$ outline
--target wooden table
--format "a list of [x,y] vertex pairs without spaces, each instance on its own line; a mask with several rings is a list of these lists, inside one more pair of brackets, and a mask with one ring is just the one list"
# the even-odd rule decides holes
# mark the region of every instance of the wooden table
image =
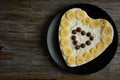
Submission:
[[93,4],[101,8],[107,12],[111,16],[115,23],[116,24],[119,36],[120,36],[120,0],[69,0],[20,0],[0,0],[0,38],[1,44],[4,48],[3,49],[1,53],[0,51],[0,80],[7,79],[7,80],[12,79],[40,79],[61,80],[76,80],[74,79],[81,80],[120,80],[120,39],[119,41],[118,48],[116,54],[110,64],[108,65],[103,69],[96,73],[88,75],[84,75],[84,76],[72,74],[65,71],[60,68],[55,64],[51,58],[47,49],[46,42],[46,34],[49,24],[57,12],[58,12],[62,9],[72,4],[83,3],[88,3]]

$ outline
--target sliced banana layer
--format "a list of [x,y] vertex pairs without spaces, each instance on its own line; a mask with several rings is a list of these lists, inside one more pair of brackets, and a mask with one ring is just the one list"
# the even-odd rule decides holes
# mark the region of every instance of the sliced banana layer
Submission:
[[85,61],[87,62],[92,60],[93,59],[93,55],[88,52],[87,51],[84,55]]
[[59,30],[59,39],[60,47],[62,54],[63,57],[66,63],[69,67],[74,67],[78,66],[83,65],[91,61],[97,57],[104,52],[111,43],[112,43],[114,34],[113,28],[109,21],[108,21],[105,19],[94,19],[88,16],[88,14],[83,10],[79,8],[73,8],[64,13],[60,21]]
[[112,33],[113,33],[112,28],[109,26],[105,26],[103,29],[103,34],[108,35]]
[[100,21],[100,25],[103,27],[108,26],[109,22],[107,20],[103,19],[101,20]]
[[69,34],[69,30],[67,29],[61,29],[60,33],[61,37],[67,37]]
[[90,25],[91,23],[91,19],[88,17],[86,17],[86,19],[85,17],[83,21],[84,25]]
[[86,16],[87,18],[87,16],[86,12],[81,9],[80,9],[76,11],[76,18],[80,20],[83,20]]
[[81,56],[77,56],[76,59],[76,63],[77,65],[84,64],[85,60],[85,58],[84,57],[80,55]]
[[112,38],[109,36],[105,36],[105,38],[104,36],[102,40],[104,44],[108,45],[112,42]]
[[91,22],[91,26],[92,28],[96,28],[100,26],[100,22],[97,20],[92,20]]
[[70,26],[70,22],[66,19],[62,19],[61,22],[61,26],[64,28],[68,28]]
[[65,38],[61,40],[61,45],[64,47],[66,47],[70,45],[70,40],[66,38]]
[[105,43],[99,42],[97,45],[97,49],[102,52],[103,51],[104,51],[107,45],[103,44]]
[[68,11],[66,14],[67,19],[69,20],[73,20],[75,17],[75,12],[71,10],[72,11]]
[[99,55],[99,47],[98,49],[94,48],[92,49],[91,50],[91,55],[93,55],[95,57]]
[[69,56],[71,56],[72,52],[72,49],[70,48],[66,48],[62,50],[64,51],[63,52],[66,57]]
[[67,59],[67,63],[70,65],[74,65],[75,63],[75,57],[73,56],[69,56]]

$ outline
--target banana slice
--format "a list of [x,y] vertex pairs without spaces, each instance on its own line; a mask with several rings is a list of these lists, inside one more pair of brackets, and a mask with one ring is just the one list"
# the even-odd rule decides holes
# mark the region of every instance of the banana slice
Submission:
[[95,57],[97,57],[99,54],[99,50],[95,48],[91,49],[91,54]]
[[61,26],[64,28],[68,28],[70,24],[70,22],[66,19],[62,19],[61,22]]
[[67,19],[69,20],[73,20],[75,17],[75,12],[73,11],[68,11],[66,14]]
[[103,19],[99,21],[101,22],[100,23],[102,27],[108,26],[109,22],[107,20]]
[[91,61],[93,58],[93,56],[88,52],[86,52],[84,56],[86,62]]
[[109,26],[105,26],[103,29],[103,33],[106,35],[108,35],[112,34],[113,31],[111,27]]
[[102,41],[104,44],[109,45],[111,42],[112,44],[112,38],[110,36],[106,36],[104,37],[103,37]]
[[71,65],[75,64],[75,57],[74,56],[70,56],[67,58],[67,62],[70,66]]
[[70,48],[67,48],[63,49],[63,52],[65,56],[70,56],[72,53],[72,49]]
[[98,20],[92,20],[91,22],[91,26],[92,28],[96,28],[100,26],[100,24]]
[[106,49],[106,45],[101,42],[97,44],[97,49],[101,52]]
[[67,29],[61,29],[60,33],[61,37],[67,37],[69,34],[69,30]]
[[64,48],[65,47],[70,45],[70,40],[66,38],[65,38],[61,40],[61,44]]
[[91,19],[87,17],[83,20],[84,25],[90,25],[91,21]]
[[85,61],[84,57],[80,55],[81,56],[77,56],[76,58],[76,62],[79,66],[79,64],[83,64]]
[[82,10],[77,10],[76,13],[76,18],[80,20],[83,20],[86,16],[86,12]]

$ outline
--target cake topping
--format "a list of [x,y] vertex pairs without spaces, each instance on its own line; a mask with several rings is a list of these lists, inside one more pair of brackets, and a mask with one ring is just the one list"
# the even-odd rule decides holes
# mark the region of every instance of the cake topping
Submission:
[[76,34],[77,32],[78,31],[74,30],[73,29],[72,34]]
[[86,45],[90,45],[91,43],[92,42],[88,40],[87,42],[86,40]]
[[80,47],[81,46],[77,45],[76,44],[75,49],[79,50],[77,49],[80,49]]
[[87,35],[89,38],[91,36],[91,32],[88,32]]
[[74,46],[75,45],[79,42],[75,40],[76,41],[73,41]]
[[[77,48],[77,50],[81,48],[78,47],[86,48],[84,47],[91,45],[91,41],[95,40],[94,39],[94,38],[91,33],[92,32],[86,32],[79,27],[77,27],[75,31],[75,29],[73,30],[72,31],[73,36],[72,34],[71,38],[72,40],[74,42],[72,42],[74,45],[76,50]],[[89,38],[85,43],[79,43],[80,42],[76,40],[76,35],[74,35],[80,33],[78,32],[82,32],[79,34],[83,35],[87,35],[85,36]],[[77,45],[78,43],[81,45]]]
[[76,36],[72,36],[71,38],[72,40],[76,40]]
[[83,31],[82,30],[81,35],[85,35],[86,33],[87,32]]
[[85,44],[83,42],[81,45],[82,48],[85,48]]
[[90,40],[93,41],[94,39],[94,37],[92,36],[90,36]]
[[78,31],[76,32],[80,32],[81,30],[81,28],[79,26],[76,30]]

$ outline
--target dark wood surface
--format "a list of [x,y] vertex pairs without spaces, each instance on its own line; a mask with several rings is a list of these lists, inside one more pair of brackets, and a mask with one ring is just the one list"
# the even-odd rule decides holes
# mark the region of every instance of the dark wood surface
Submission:
[[4,47],[2,51],[1,53],[0,51],[0,80],[7,79],[7,80],[12,79],[40,79],[61,80],[89,80],[120,80],[120,38],[119,41],[118,48],[116,54],[110,64],[108,65],[103,69],[96,73],[88,75],[84,75],[84,76],[72,74],[65,71],[58,67],[52,60],[47,49],[46,42],[46,33],[49,26],[49,24],[57,12],[58,12],[62,9],[72,4],[84,3],[88,3],[93,4],[101,8],[107,12],[112,17],[117,27],[119,37],[120,35],[120,0],[57,0],[7,0],[0,0],[0,44]]

